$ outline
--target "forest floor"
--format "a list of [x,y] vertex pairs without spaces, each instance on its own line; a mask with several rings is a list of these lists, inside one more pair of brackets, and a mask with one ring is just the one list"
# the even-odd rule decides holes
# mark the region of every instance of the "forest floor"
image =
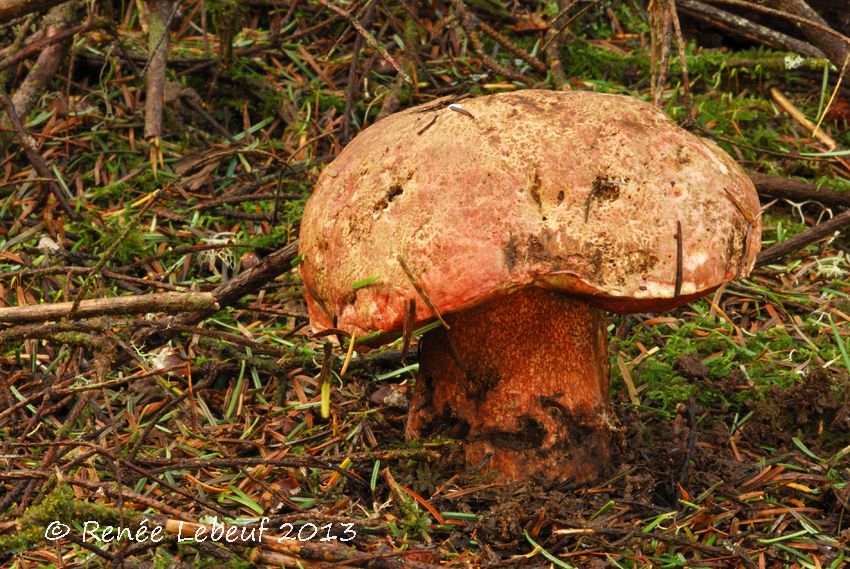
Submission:
[[[668,313],[610,317],[612,401],[619,425],[614,462],[598,483],[507,482],[457,465],[458,442],[444,439],[406,442],[403,433],[416,357],[401,361],[400,343],[354,357],[343,379],[338,377],[346,352],[336,345],[322,376],[325,338],[312,337],[297,269],[288,271],[214,312],[195,306],[200,317],[170,317],[179,310],[157,305],[125,313],[0,325],[0,565],[14,567],[368,566],[665,567],[842,567],[850,553],[850,239],[838,234],[772,260],[705,299]],[[59,68],[16,126],[9,124],[6,92],[0,126],[0,306],[18,306],[133,295],[214,291],[296,240],[301,212],[320,171],[358,131],[391,112],[448,95],[497,93],[527,87],[583,89],[651,98],[650,23],[640,2],[575,2],[559,21],[556,2],[357,2],[220,2],[188,0],[168,15],[168,58],[161,123],[152,125],[144,105],[151,15],[139,9],[156,3],[100,3],[98,16],[88,19],[84,7],[63,26],[81,26]],[[723,35],[683,18],[689,102],[674,44],[660,105],[673,119],[724,147],[747,171],[832,189],[831,201],[780,199],[763,190],[763,247],[780,243],[841,212],[850,188],[850,91],[825,60],[780,52]],[[32,59],[15,57],[46,23],[24,16],[0,27],[0,87],[12,94],[31,70]],[[168,521],[257,525],[265,516],[270,535],[315,536],[307,541],[182,540]],[[162,525],[161,539],[110,539],[105,526],[130,527],[135,538],[143,522],[148,530]],[[836,146],[814,136],[788,109],[819,122]],[[329,379],[330,419],[322,419],[322,382]],[[21,145],[24,130],[35,146]]]

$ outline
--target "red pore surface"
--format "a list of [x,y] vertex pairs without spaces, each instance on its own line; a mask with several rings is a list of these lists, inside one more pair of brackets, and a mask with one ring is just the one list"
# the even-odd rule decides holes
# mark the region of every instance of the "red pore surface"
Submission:
[[[416,321],[425,321],[435,316],[410,281],[415,280],[439,312],[448,313],[472,307],[519,287],[534,286],[565,291],[608,309],[626,311],[656,310],[679,304],[749,272],[760,246],[759,202],[752,183],[730,157],[712,143],[683,130],[653,106],[630,97],[590,93],[529,90],[462,100],[462,110],[419,107],[395,114],[362,131],[323,172],[305,211],[301,228],[302,273],[314,329],[334,327],[359,334],[400,330],[406,300],[416,300]],[[366,279],[372,283],[356,290],[352,285]],[[410,276],[401,268],[400,257],[409,268]]]

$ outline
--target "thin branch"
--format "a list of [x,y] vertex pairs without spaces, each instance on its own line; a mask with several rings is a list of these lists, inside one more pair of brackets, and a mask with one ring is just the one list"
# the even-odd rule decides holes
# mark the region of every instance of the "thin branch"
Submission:
[[[211,293],[170,293],[102,298],[81,301],[73,316],[80,319],[106,315],[119,315],[151,313],[176,313],[203,310],[218,310],[218,305]],[[62,302],[0,308],[0,322],[9,323],[27,323],[42,322],[64,318],[69,315],[74,304],[73,302]]]
[[[201,309],[183,317],[174,323],[179,326],[193,326],[221,308],[233,305],[244,296],[256,292],[278,276],[292,269],[292,263],[298,253],[299,241],[295,240],[286,246],[262,259],[260,263],[215,289],[211,294],[216,304],[216,308]],[[179,331],[173,328],[164,331],[157,340],[165,341]]]
[[544,73],[548,70],[547,65],[524,49],[518,46],[503,34],[486,23],[481,21],[477,23],[482,31],[504,47],[508,52],[521,59],[537,70]]
[[97,29],[102,29],[107,27],[107,22],[100,19],[89,19],[87,22],[58,32],[52,35],[44,36],[37,40],[25,46],[2,61],[0,61],[0,70],[13,66],[29,58],[39,54],[51,45],[61,42],[78,34]]
[[457,20],[461,27],[464,31],[483,65],[495,73],[516,81],[531,85],[530,79],[515,71],[503,65],[485,53],[483,44],[476,29],[476,24],[472,21],[472,17],[462,0],[453,0],[452,4],[457,12],[458,16]]
[[[837,39],[850,49],[850,39],[828,26],[824,24],[822,18],[813,19],[773,8],[745,0],[707,0],[712,4],[722,4],[740,7],[792,21],[806,27],[809,31],[806,33],[812,33],[812,37],[817,37],[817,34]],[[817,42],[812,40],[816,47],[821,48],[824,43],[829,40],[824,37],[820,37]],[[843,64],[845,58],[840,58],[836,60],[830,59],[839,69]]]
[[832,30],[831,26],[814,10],[803,0],[771,0],[769,3],[779,7],[788,14],[804,18],[811,22],[799,22],[799,27],[808,40],[825,53],[832,63],[841,69],[850,55],[850,39],[837,32],[827,34],[823,33],[823,28]]
[[775,49],[795,52],[806,57],[819,58],[825,58],[823,52],[809,43],[805,42],[751,21],[742,16],[725,11],[696,0],[676,0],[676,3],[683,12],[692,17],[720,29],[729,34],[762,44]]
[[758,256],[755,265],[757,267],[772,263],[785,255],[796,251],[827,237],[831,237],[834,233],[850,225],[850,209],[823,223],[813,226],[794,237],[783,242],[775,244],[762,250]]
[[364,28],[362,24],[347,11],[327,0],[318,0],[318,2],[338,15],[346,18],[355,29],[365,40],[368,46],[378,52],[384,60],[392,66],[400,76],[401,75],[408,84],[412,84],[412,79],[395,60],[391,57],[386,49],[369,31]]
[[172,4],[170,0],[149,0],[150,17],[148,43],[148,62],[143,72],[146,76],[145,121],[144,137],[150,144],[150,161],[155,175],[158,167],[164,165],[161,147],[163,112],[168,50],[169,46],[169,22],[173,16]]
[[40,177],[50,180],[47,185],[60,205],[71,219],[78,221],[82,218],[70,205],[63,190],[52,174],[45,160],[40,153],[36,141],[26,130],[15,109],[12,100],[4,93],[0,100],[21,144],[28,159]]
[[70,37],[62,41],[52,43],[52,38],[70,28],[75,21],[77,14],[77,2],[65,4],[52,8],[44,18],[46,28],[44,33],[45,41],[51,43],[40,52],[34,65],[27,74],[25,79],[12,95],[12,102],[19,117],[28,116],[33,105],[44,92],[49,82],[53,79],[66,55],[70,46]]
[[753,172],[748,172],[748,176],[755,186],[760,195],[797,201],[816,201],[828,206],[850,207],[850,192],[842,192],[820,187],[812,183],[799,180],[769,175]]

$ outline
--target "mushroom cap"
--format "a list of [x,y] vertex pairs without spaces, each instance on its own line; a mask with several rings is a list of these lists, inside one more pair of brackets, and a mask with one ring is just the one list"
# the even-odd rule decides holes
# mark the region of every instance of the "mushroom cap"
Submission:
[[528,90],[464,99],[456,106],[420,106],[391,115],[361,132],[321,174],[303,215],[300,236],[301,268],[312,325],[317,330],[335,328],[359,335],[401,330],[406,300],[415,300],[415,322],[424,322],[436,316],[411,281],[414,280],[441,315],[469,308],[522,287],[537,286],[579,296],[600,307],[619,312],[659,311],[681,305],[718,287],[721,283],[748,275],[760,246],[759,200],[753,184],[737,164],[715,144],[685,131],[654,106],[631,97],[583,92]]

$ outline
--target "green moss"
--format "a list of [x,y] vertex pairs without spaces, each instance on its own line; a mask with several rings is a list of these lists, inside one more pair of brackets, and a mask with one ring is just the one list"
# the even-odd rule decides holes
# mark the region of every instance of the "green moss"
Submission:
[[[60,483],[49,493],[45,494],[18,518],[19,531],[13,534],[0,536],[0,551],[22,551],[37,545],[43,546],[45,541],[45,533],[51,523],[57,521],[72,527],[88,520],[96,520],[102,525],[108,524],[117,525],[122,521],[118,510],[108,506],[81,501],[76,498],[72,488],[68,485]],[[125,511],[123,525],[134,524],[141,520],[137,514]]]
[[580,79],[591,79],[595,82],[604,83],[611,83],[612,87],[622,91],[620,84],[630,84],[641,78],[649,76],[649,58],[642,52],[635,55],[625,55],[597,47],[584,41],[576,40],[567,43],[561,56],[566,75]]
[[[745,345],[739,345],[735,332],[729,324],[709,317],[709,303],[703,300],[688,306],[696,314],[677,324],[676,329],[664,324],[652,326],[636,326],[625,340],[612,342],[612,354],[620,353],[627,362],[639,356],[638,342],[647,348],[660,347],[659,351],[647,358],[631,371],[632,379],[640,391],[641,404],[669,418],[674,416],[676,405],[692,397],[703,406],[747,413],[749,402],[757,400],[773,389],[790,389],[800,384],[803,378],[796,368],[807,361],[830,360],[840,356],[839,350],[826,331],[815,330],[809,334],[811,345],[801,340],[792,329],[777,325],[752,335],[745,334]],[[710,370],[706,381],[686,379],[674,367],[677,359],[686,354],[701,359]],[[615,392],[626,393],[614,355],[611,360],[612,386]],[[742,384],[752,385],[746,389],[735,389]]]

